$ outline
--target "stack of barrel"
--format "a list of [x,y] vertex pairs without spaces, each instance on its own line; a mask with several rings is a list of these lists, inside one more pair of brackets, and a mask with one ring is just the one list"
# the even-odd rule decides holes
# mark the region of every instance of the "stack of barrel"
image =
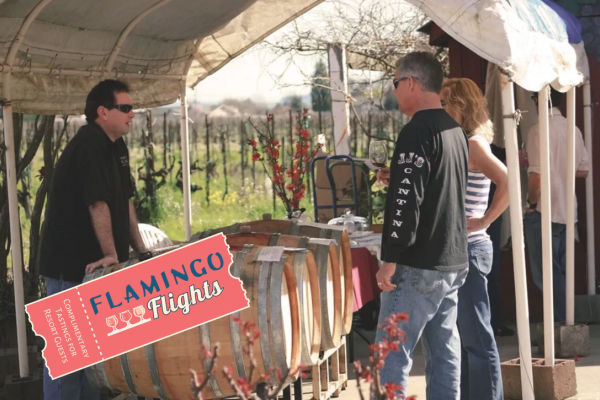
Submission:
[[[221,370],[222,366],[233,366],[232,377],[248,378],[251,362],[246,352],[246,340],[234,318],[255,323],[261,334],[254,344],[253,351],[257,366],[253,378],[279,368],[284,376],[297,370],[300,365],[308,366],[315,365],[324,351],[340,346],[342,335],[349,333],[351,328],[353,300],[352,273],[349,239],[346,231],[332,229],[325,226],[302,226],[293,221],[265,219],[198,233],[190,241],[197,241],[221,232],[225,234],[234,260],[230,268],[231,274],[241,279],[251,306],[237,313],[221,318],[87,368],[86,373],[91,382],[97,386],[149,397],[177,400],[190,398],[190,368],[203,375],[212,361],[204,356],[203,346],[210,349],[218,342],[220,346],[218,365],[202,394],[205,399],[228,397],[236,395]],[[86,281],[97,278],[118,269],[135,264],[137,260],[131,260],[126,263],[96,271],[86,277]],[[284,246],[284,253],[269,254],[270,246]],[[277,374],[272,373],[271,384],[277,384]]]

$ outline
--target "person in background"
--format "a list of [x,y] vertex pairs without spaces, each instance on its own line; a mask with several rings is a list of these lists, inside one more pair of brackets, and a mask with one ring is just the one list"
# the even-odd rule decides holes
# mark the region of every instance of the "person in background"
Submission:
[[[418,342],[422,338],[426,363],[427,399],[444,400],[458,400],[460,396],[460,365],[461,355],[460,340],[456,326],[458,290],[465,280],[468,270],[467,239],[467,220],[465,206],[468,170],[468,140],[463,128],[442,108],[439,96],[443,81],[443,68],[434,55],[424,52],[413,52],[398,61],[394,81],[394,92],[401,111],[412,118],[402,129],[398,136],[389,168],[379,169],[377,179],[389,187],[385,206],[381,253],[382,265],[377,274],[377,283],[383,289],[379,319],[380,326],[389,316],[399,313],[408,314],[408,321],[399,327],[406,332],[406,340],[400,343],[400,351],[390,352],[381,371],[381,385],[390,384],[402,387],[395,392],[400,396],[407,395],[408,378],[412,363],[413,352]],[[380,327],[376,335],[377,344],[388,337],[388,333]]]
[[[85,113],[88,124],[83,126],[66,146],[56,165],[50,186],[44,224],[42,230],[38,264],[42,275],[45,279],[48,297],[81,284],[86,274],[96,269],[127,261],[129,257],[129,245],[137,252],[139,260],[145,260],[151,257],[141,238],[134,206],[130,199],[135,194],[131,179],[128,150],[122,137],[129,132],[134,115],[128,87],[125,83],[115,80],[104,80],[95,86],[86,97]],[[45,365],[43,383],[45,400],[88,400],[99,399],[100,393],[89,386],[83,370],[52,380]]]
[[[500,366],[500,359],[491,324],[490,305],[487,288],[487,276],[492,269],[493,255],[493,246],[486,229],[505,211],[509,204],[508,179],[506,166],[492,154],[490,144],[493,137],[493,127],[488,115],[485,100],[481,91],[473,81],[465,78],[445,80],[441,94],[441,98],[447,112],[463,127],[469,138],[469,164],[467,194],[465,204],[466,208],[468,237],[469,269],[467,279],[458,292],[458,325],[463,349],[461,379],[461,399],[470,400],[480,399],[495,400],[503,400],[503,387]],[[488,201],[491,182],[495,183],[497,187],[494,200],[488,209]]]
[[[567,120],[561,113],[559,109],[563,98],[563,94],[551,88],[548,105],[549,111],[549,148],[552,237],[552,260],[554,303],[554,322],[564,322],[566,318],[566,213],[567,197],[565,188],[567,184]],[[526,148],[528,163],[528,203],[524,217],[524,226],[525,240],[528,250],[533,280],[538,289],[543,290],[541,227],[540,174],[539,122],[530,129],[526,142]],[[575,165],[577,178],[587,178],[589,167],[588,157],[580,130],[576,126],[575,139]],[[538,96],[535,92],[532,97],[537,106]],[[577,223],[577,202],[575,198],[575,218]]]

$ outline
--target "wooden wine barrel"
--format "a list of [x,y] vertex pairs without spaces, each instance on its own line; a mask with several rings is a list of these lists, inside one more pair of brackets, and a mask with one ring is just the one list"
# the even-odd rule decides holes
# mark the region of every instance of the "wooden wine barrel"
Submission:
[[354,295],[352,277],[352,262],[350,242],[347,231],[338,229],[326,224],[319,224],[305,225],[289,220],[270,220],[267,213],[267,219],[239,223],[226,227],[214,229],[196,233],[189,241],[192,242],[211,236],[218,233],[230,234],[239,232],[242,226],[249,226],[252,232],[276,233],[299,236],[305,236],[313,238],[334,239],[337,244],[338,256],[340,267],[340,277],[342,284],[342,305],[343,309],[342,320],[343,321],[342,330],[342,334],[349,334],[351,330],[353,313],[354,299]]
[[[293,267],[283,256],[276,262],[254,262],[254,255],[247,251],[231,251],[234,260],[230,268],[232,275],[240,278],[251,306],[243,310],[188,330],[86,368],[86,375],[93,385],[136,395],[162,399],[185,400],[190,399],[190,369],[204,375],[211,361],[203,356],[202,346],[212,350],[216,343],[220,344],[219,360],[213,375],[201,394],[207,399],[227,397],[236,395],[222,372],[222,366],[233,366],[232,377],[247,377],[252,364],[245,351],[247,343],[233,317],[255,323],[262,335],[254,344],[253,351],[257,366],[253,379],[271,369],[280,368],[283,374],[297,370],[300,364],[300,322],[299,295]],[[136,259],[115,266],[99,269],[87,275],[85,281],[98,278],[121,268],[135,264]],[[270,376],[270,384],[277,384],[276,373]]]
[[311,238],[288,235],[283,235],[276,233],[239,233],[226,235],[226,239],[229,245],[239,245],[252,244],[260,246],[281,246],[289,248],[310,248],[315,260],[318,272],[318,285],[321,302],[321,350],[327,350],[337,347],[341,343],[342,329],[342,304],[340,272],[335,244],[330,241],[326,243],[311,243]]
[[[319,288],[319,278],[317,265],[312,252],[304,248],[284,251],[287,260],[294,268],[296,280],[298,284],[300,303],[300,321],[301,343],[301,361],[304,366],[311,366],[317,364],[321,347],[321,298]],[[255,254],[265,247],[252,244],[235,244],[229,243],[230,251],[246,251]]]

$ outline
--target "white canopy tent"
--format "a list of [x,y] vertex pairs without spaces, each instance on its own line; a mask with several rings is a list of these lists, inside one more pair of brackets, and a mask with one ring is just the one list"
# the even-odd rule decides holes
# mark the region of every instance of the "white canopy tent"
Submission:
[[[562,92],[568,92],[567,116],[569,124],[569,143],[567,151],[570,162],[568,170],[567,237],[567,322],[573,324],[574,296],[574,213],[573,201],[575,193],[574,144],[575,122],[575,87],[586,82],[589,72],[586,54],[582,41],[573,44],[570,35],[574,29],[563,10],[558,10],[555,4],[551,7],[542,0],[406,0],[422,10],[443,30],[456,40],[483,58],[499,66],[503,71],[500,84],[502,95],[505,140],[510,192],[510,211],[513,257],[517,303],[517,327],[519,339],[522,390],[524,400],[534,400],[525,264],[520,177],[516,128],[520,118],[520,112],[515,110],[513,82],[529,91],[540,92],[539,101],[541,180],[542,227],[544,295],[545,349],[546,365],[554,365],[554,334],[552,294],[552,242],[550,212],[550,176],[548,142],[548,111],[547,104],[549,85]],[[591,125],[586,120],[586,143],[591,153]],[[589,83],[584,86],[584,99],[589,100]],[[588,210],[593,209],[593,201],[589,201]],[[593,249],[590,264],[593,271]],[[584,113],[585,117],[591,119],[591,113]]]
[[186,241],[191,235],[191,200],[190,196],[187,109],[185,94],[186,87],[192,87],[267,36],[324,0],[160,0],[0,0],[0,89],[3,111],[6,152],[8,198],[19,356],[21,378],[29,376],[25,323],[22,275],[22,259],[17,194],[12,112],[48,114],[82,114],[88,91],[102,79],[115,78],[127,81],[131,88],[131,97],[136,108],[155,107],[173,103],[179,98],[181,102],[181,130]]

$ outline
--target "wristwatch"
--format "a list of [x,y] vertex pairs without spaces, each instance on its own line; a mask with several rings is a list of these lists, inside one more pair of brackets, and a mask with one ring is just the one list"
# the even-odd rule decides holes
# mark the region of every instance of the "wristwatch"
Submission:
[[528,203],[528,208],[531,210],[535,210],[537,207],[537,203],[531,204],[532,203]]
[[152,253],[149,251],[147,251],[147,252],[139,254],[138,259],[140,261],[144,261],[149,259],[153,257]]

